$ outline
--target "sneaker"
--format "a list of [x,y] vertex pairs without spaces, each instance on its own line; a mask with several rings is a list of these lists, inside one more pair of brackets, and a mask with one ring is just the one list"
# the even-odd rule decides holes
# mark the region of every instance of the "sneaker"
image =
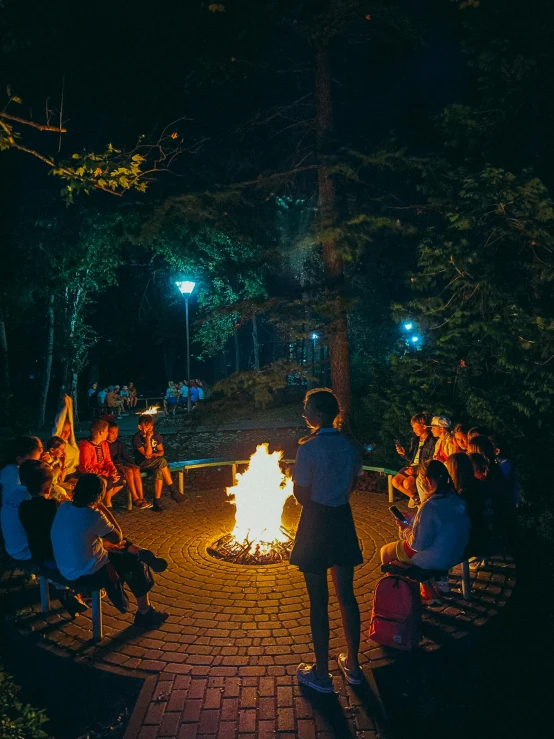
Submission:
[[158,499],[155,499],[153,502],[152,509],[153,511],[158,513],[164,511],[164,508]]
[[337,658],[338,665],[348,683],[354,685],[359,685],[363,683],[364,678],[363,673],[361,669],[356,670],[352,670],[347,667],[347,655],[343,653],[340,653]]
[[415,496],[415,497],[409,499],[408,504],[408,508],[412,508],[416,507],[420,505],[420,501],[419,497]]
[[297,669],[297,678],[299,683],[319,692],[327,694],[331,694],[335,692],[333,686],[332,677],[329,673],[326,677],[318,677],[315,672],[315,665],[309,665],[305,663],[301,663]]
[[176,490],[172,490],[170,493],[170,497],[177,503],[180,504],[184,502],[185,498],[183,494]]
[[436,584],[437,590],[441,593],[445,594],[450,593],[450,585],[448,576],[437,579]]
[[153,503],[152,503],[148,501],[143,498],[142,498],[135,501],[134,502],[134,506],[141,510],[145,509],[149,509],[153,507]]
[[166,570],[168,565],[167,561],[161,557],[157,557],[151,550],[143,549],[138,552],[137,559],[150,567],[155,572],[160,573]]
[[164,621],[169,617],[169,613],[157,611],[154,607],[150,607],[146,613],[137,612],[134,621],[134,625],[143,629],[155,629],[162,625]]
[[67,612],[69,613],[72,619],[78,614],[88,610],[88,606],[84,601],[79,593],[75,593],[70,590],[62,590],[58,592],[58,598]]

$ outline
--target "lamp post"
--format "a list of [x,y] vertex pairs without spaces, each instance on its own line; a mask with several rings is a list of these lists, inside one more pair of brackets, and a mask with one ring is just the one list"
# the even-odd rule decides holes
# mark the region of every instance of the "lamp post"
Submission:
[[190,413],[192,408],[191,401],[190,374],[190,345],[189,322],[189,299],[194,289],[195,285],[195,281],[177,281],[175,284],[185,299],[186,311],[186,331],[187,353],[187,381],[188,385],[187,408],[188,413]]
[[315,356],[316,344],[319,337],[319,334],[316,332],[312,332],[310,336],[312,340],[312,374],[315,373]]

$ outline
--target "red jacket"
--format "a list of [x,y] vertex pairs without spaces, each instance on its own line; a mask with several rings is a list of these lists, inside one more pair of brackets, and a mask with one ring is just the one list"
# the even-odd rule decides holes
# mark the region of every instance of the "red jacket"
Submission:
[[108,477],[113,477],[119,475],[111,459],[108,442],[104,441],[97,445],[92,444],[90,440],[85,440],[79,443],[80,458],[79,465],[77,469],[80,474],[92,473]]

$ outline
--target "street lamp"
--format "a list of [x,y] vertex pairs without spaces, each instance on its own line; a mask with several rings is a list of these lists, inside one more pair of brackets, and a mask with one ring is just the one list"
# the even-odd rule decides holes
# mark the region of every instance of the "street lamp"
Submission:
[[312,340],[312,375],[315,371],[315,356],[316,344],[319,337],[319,334],[316,332],[312,332],[310,336]]
[[187,351],[187,381],[188,385],[187,408],[188,413],[190,413],[192,408],[191,402],[190,371],[190,346],[189,323],[189,298],[193,291],[196,283],[193,281],[176,281],[176,285],[185,299],[186,311],[186,329]]

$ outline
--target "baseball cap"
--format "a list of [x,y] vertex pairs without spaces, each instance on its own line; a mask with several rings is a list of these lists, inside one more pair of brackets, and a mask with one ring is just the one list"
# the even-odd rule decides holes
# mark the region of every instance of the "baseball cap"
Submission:
[[429,427],[437,426],[448,430],[451,426],[451,421],[445,416],[433,416]]

